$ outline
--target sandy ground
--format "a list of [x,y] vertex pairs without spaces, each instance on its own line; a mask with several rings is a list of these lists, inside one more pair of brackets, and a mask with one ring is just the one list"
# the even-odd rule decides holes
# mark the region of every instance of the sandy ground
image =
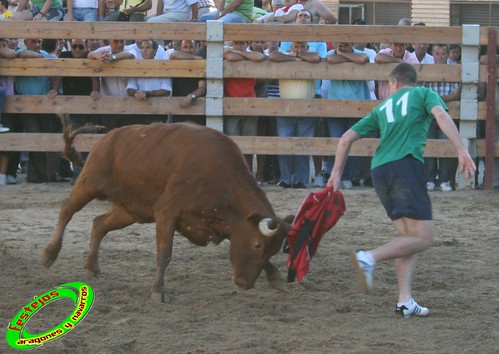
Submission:
[[[155,260],[154,226],[136,225],[109,234],[102,244],[100,255],[101,278],[89,277],[83,267],[87,253],[92,219],[108,208],[105,202],[93,202],[75,216],[68,226],[62,250],[55,264],[47,270],[40,263],[40,256],[52,233],[57,218],[60,201],[71,191],[69,184],[20,185],[0,187],[1,228],[0,233],[0,337],[0,353],[15,353],[5,342],[6,326],[17,312],[35,296],[52,289],[58,284],[76,281],[87,282],[95,291],[95,302],[87,317],[71,332],[34,350],[37,353],[371,353],[499,353],[499,193],[486,191],[457,191],[448,193],[432,192],[437,236],[433,248],[420,256],[414,283],[414,297],[432,311],[430,317],[403,319],[395,315],[396,287],[393,262],[380,264],[375,273],[375,289],[369,297],[360,293],[348,258],[349,252],[361,247],[374,247],[395,236],[394,229],[380,207],[373,190],[360,188],[344,192],[348,211],[335,228],[325,235],[313,261],[310,272],[301,285],[291,284],[289,293],[281,293],[269,288],[263,274],[258,280],[255,289],[243,292],[233,284],[227,242],[214,246],[200,247],[192,245],[183,237],[176,237],[173,257],[165,277],[171,302],[157,305],[147,297],[154,278]],[[47,306],[34,316],[27,327],[32,333],[40,333],[61,322],[73,308],[69,300],[60,300]],[[263,186],[279,216],[294,213],[310,190],[281,190],[274,186]],[[285,254],[274,256],[274,262],[285,276]]]

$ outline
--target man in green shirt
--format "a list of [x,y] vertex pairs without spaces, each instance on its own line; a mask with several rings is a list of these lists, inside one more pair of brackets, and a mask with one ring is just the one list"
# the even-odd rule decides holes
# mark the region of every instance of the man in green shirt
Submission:
[[399,294],[395,312],[405,317],[414,316],[426,316],[429,312],[428,308],[420,306],[413,300],[411,291],[416,255],[430,247],[433,240],[433,227],[431,203],[427,190],[423,166],[423,153],[427,139],[427,132],[433,118],[457,150],[459,165],[458,171],[467,179],[474,175],[476,167],[472,159],[462,142],[456,127],[448,113],[446,105],[436,93],[427,88],[417,86],[417,73],[411,64],[401,63],[389,75],[390,96],[357,123],[340,138],[335,161],[328,184],[336,191],[340,188],[342,175],[351,145],[357,140],[374,131],[380,131],[380,143],[372,160],[371,173],[376,192],[388,215],[397,229],[399,236],[385,244],[369,251],[360,250],[352,254],[352,262],[357,271],[360,287],[366,294],[372,287],[372,278],[376,263],[396,258],[396,272]]

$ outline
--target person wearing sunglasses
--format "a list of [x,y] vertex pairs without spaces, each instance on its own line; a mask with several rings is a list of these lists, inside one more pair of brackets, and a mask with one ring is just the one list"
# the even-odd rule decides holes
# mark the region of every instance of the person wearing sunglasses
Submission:
[[[78,77],[53,77],[51,89],[47,95],[51,100],[60,94],[70,96],[91,96],[94,100],[98,100],[100,96],[99,90],[100,86],[98,77],[90,77],[86,76]],[[83,39],[72,39],[70,42],[70,50],[59,54],[58,58],[63,59],[86,59],[88,51],[87,48],[87,41]],[[95,115],[81,114],[72,114],[70,117],[72,124],[75,129],[86,124],[95,125],[100,125],[100,117]],[[72,172],[68,162],[66,165],[66,160],[61,159],[59,162],[59,175],[69,177],[73,176],[73,183],[78,175],[81,168],[75,166]]]

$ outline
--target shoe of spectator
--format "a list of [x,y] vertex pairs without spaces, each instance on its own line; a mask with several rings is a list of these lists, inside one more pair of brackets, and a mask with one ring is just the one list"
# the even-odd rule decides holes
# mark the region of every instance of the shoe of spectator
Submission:
[[2,133],[9,132],[10,130],[10,128],[6,127],[4,127],[4,126],[0,124],[0,133]]
[[297,182],[293,184],[292,188],[295,189],[305,189],[308,187],[302,182]]
[[277,183],[277,187],[278,186],[282,188],[292,188],[290,187],[292,186],[287,183],[283,181],[281,181]]
[[349,180],[345,180],[341,182],[342,186],[343,189],[348,190],[352,189],[353,187],[353,185],[351,181]]
[[12,185],[13,184],[17,184],[17,180],[16,177],[15,177],[11,175],[7,175],[6,178],[7,185],[8,184]]
[[433,182],[427,182],[426,186],[428,191],[434,191],[435,189],[435,183]]
[[440,189],[443,193],[444,192],[452,191],[452,186],[451,188],[450,182],[442,182],[440,185]]
[[0,174],[0,185],[6,185],[7,183],[6,179],[6,175],[2,174]]

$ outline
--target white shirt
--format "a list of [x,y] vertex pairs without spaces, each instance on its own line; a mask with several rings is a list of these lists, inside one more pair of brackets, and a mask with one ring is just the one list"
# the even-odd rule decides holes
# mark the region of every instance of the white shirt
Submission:
[[[133,52],[134,55],[137,60],[141,60],[143,59],[142,55],[141,50],[137,45],[138,44],[134,43],[129,45],[125,46],[125,51],[129,52],[127,51]],[[154,60],[169,60],[169,54],[162,46],[158,46],[158,47]]]

